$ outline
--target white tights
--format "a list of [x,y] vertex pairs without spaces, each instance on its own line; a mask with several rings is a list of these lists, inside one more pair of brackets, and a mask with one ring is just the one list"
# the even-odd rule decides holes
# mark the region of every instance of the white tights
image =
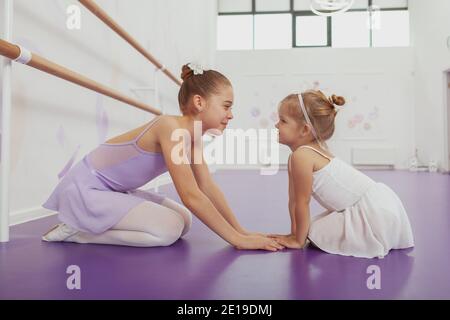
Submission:
[[145,201],[135,207],[118,223],[115,226],[101,234],[94,234],[83,232],[79,232],[64,241],[68,242],[99,244],[106,244],[130,246],[141,247],[168,246],[172,244],[189,231],[192,223],[192,215],[188,209],[172,200],[166,198],[162,201],[161,205],[150,201]]

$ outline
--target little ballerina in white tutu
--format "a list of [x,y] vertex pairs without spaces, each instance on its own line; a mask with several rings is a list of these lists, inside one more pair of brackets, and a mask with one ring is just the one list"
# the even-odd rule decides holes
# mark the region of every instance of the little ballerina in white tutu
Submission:
[[[335,105],[341,106],[345,104],[345,98],[334,95],[328,99],[321,91],[310,90],[299,94],[291,94],[281,101],[279,109],[279,122],[275,125],[279,131],[279,143],[289,146],[292,151],[288,161],[289,189],[289,209],[291,220],[291,233],[287,235],[272,235],[281,245],[291,248],[303,248],[308,241],[328,253],[367,258],[384,257],[392,249],[401,249],[414,246],[413,236],[409,220],[401,201],[395,193],[385,184],[375,182],[367,176],[328,152],[325,143],[333,134],[335,117],[337,112]],[[327,211],[310,220],[309,203],[312,195]]]

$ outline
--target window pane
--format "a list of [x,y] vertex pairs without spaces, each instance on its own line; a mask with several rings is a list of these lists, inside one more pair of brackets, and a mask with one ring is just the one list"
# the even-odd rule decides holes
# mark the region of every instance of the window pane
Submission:
[[320,16],[296,16],[296,46],[327,46],[327,18]]
[[352,7],[350,8],[353,9],[367,9],[368,7],[368,0],[355,0],[355,1]]
[[381,8],[407,8],[408,6],[408,1],[406,0],[373,0],[372,3],[372,5],[377,6]]
[[217,27],[217,46],[218,50],[231,50],[248,49],[252,49],[253,45],[253,15],[227,15],[223,16],[218,16]]
[[374,13],[373,18],[373,47],[385,47],[408,46],[410,45],[410,36],[409,13],[406,9],[403,11],[379,11]]
[[234,12],[251,12],[252,10],[252,1],[250,0],[219,0],[218,3],[218,9],[219,13]]
[[292,14],[264,14],[262,15],[255,15],[255,49],[275,49],[292,48]]
[[[294,0],[294,10],[299,11],[308,11],[310,10],[311,0]],[[368,7],[368,0],[356,0],[351,8],[352,9],[367,9]],[[315,7],[318,7],[317,3],[316,5],[315,3]]]
[[290,0],[256,0],[256,11],[260,12],[265,11],[289,11],[290,9]]
[[367,11],[363,12],[345,12],[332,17],[332,47],[369,47],[370,45],[369,13]]
[[299,11],[310,11],[310,4],[311,4],[310,0],[294,0],[294,10]]

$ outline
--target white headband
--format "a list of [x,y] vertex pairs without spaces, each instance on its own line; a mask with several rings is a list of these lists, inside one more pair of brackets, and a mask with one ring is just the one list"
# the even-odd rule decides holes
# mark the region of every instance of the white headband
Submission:
[[297,95],[299,100],[301,109],[307,123],[311,128],[312,134],[319,144],[321,144],[319,139],[313,126],[311,122],[303,102],[302,96],[303,95],[299,94]]

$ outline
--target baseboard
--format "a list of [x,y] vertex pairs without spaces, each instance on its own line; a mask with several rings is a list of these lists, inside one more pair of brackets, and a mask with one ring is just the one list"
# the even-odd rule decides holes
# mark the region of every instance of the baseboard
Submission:
[[368,170],[366,171],[375,170],[383,170],[381,171],[388,170],[396,170],[396,168],[392,165],[353,165],[353,167],[359,170]]
[[9,218],[10,220],[10,226],[12,226],[28,222],[47,217],[51,216],[56,214],[56,212],[48,210],[44,208],[40,207],[35,207],[37,208],[34,208],[18,211],[11,213]]
[[396,162],[396,154],[397,150],[392,147],[375,147],[371,148],[367,147],[366,148],[358,147],[352,147],[351,150],[351,164],[355,166],[370,166],[368,167],[390,166],[394,167]]

